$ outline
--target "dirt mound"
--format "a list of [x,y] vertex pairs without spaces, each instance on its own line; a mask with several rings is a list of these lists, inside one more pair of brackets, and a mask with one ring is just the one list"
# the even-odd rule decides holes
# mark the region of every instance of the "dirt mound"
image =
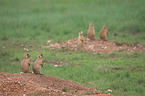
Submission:
[[85,95],[90,94],[94,95],[98,94],[97,96],[111,96],[108,94],[100,94],[102,92],[98,90],[88,87],[86,87],[77,83],[76,83],[59,78],[51,76],[42,75],[38,75],[30,73],[2,73],[4,72],[0,73],[0,95],[19,95],[23,96],[36,95],[50,95],[61,96],[80,95]]
[[[111,40],[105,41],[98,39],[93,40],[89,40],[86,38],[84,38],[83,48],[80,50],[96,53],[110,53],[114,51],[123,52],[145,52],[145,46],[142,46],[138,44],[131,46],[126,45],[128,44],[115,43],[115,40]],[[70,40],[60,43],[51,44],[49,41],[50,44],[47,46],[43,46],[43,48],[49,48],[53,49],[58,48],[63,48],[61,49],[67,48],[71,50],[76,50],[77,44],[77,38]]]

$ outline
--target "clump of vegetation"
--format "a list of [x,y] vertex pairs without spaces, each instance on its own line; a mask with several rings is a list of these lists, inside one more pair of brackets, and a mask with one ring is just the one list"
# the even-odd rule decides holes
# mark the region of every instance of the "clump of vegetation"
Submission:
[[115,41],[115,44],[118,46],[123,46],[121,45],[125,44],[120,41]]

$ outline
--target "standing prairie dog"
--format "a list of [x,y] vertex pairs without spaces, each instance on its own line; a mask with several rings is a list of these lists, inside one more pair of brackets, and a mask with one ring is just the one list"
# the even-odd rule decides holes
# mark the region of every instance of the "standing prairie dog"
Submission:
[[90,40],[94,40],[95,38],[95,32],[93,23],[91,23],[90,22],[88,31],[87,36]]
[[83,46],[83,33],[82,30],[79,34],[77,45],[77,50],[80,50]]
[[104,40],[105,42],[107,39],[107,33],[108,35],[107,29],[107,25],[104,25],[102,30],[100,32],[100,39]]
[[33,64],[33,70],[35,74],[40,74],[41,72],[41,65],[43,68],[42,60],[43,54],[39,54],[41,55],[38,55],[36,60]]
[[25,53],[24,58],[21,62],[21,69],[24,73],[28,73],[29,71],[30,62],[29,61],[30,54],[26,54]]

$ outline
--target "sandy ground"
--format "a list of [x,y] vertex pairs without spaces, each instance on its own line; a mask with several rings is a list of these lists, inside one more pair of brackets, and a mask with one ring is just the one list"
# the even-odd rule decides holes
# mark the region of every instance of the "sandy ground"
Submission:
[[[145,46],[141,46],[140,44],[130,45],[130,46],[126,44],[122,44],[120,45],[115,43],[115,40],[109,40],[105,41],[98,39],[93,40],[89,40],[86,38],[84,38],[83,47],[79,50],[95,53],[93,54],[98,53],[113,53],[111,52],[116,51],[120,53],[121,52],[128,52],[126,53],[135,52],[145,52]],[[56,48],[63,49],[67,48],[71,50],[76,50],[77,46],[77,38],[70,40],[60,43],[51,44],[51,43],[49,40],[48,46],[44,46],[41,48],[45,48],[56,49]]]
[[5,73],[1,72],[0,75],[0,96],[35,96],[33,95],[42,96],[78,96],[82,95],[87,96],[88,94],[92,96],[112,96],[109,94],[100,94],[103,93],[99,90],[84,86],[77,83],[71,82],[73,81],[68,81],[63,79],[51,76],[42,75],[38,75],[31,73]]

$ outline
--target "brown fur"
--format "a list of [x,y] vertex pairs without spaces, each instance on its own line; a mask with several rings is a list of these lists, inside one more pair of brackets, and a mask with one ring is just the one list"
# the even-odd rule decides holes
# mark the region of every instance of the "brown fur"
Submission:
[[83,46],[83,32],[80,32],[79,35],[77,45],[77,50],[80,50]]
[[24,58],[21,63],[21,69],[24,73],[28,73],[29,71],[30,62],[29,61],[30,54],[26,54],[25,53]]
[[43,68],[42,60],[43,54],[39,54],[41,55],[38,55],[36,60],[33,64],[33,70],[35,74],[40,74],[41,72],[41,65]]
[[105,42],[107,39],[107,34],[108,34],[107,30],[107,26],[105,25],[104,25],[102,30],[100,32],[100,39],[104,40]]
[[93,23],[91,23],[90,22],[88,31],[87,36],[90,40],[94,40],[95,38],[95,32]]

